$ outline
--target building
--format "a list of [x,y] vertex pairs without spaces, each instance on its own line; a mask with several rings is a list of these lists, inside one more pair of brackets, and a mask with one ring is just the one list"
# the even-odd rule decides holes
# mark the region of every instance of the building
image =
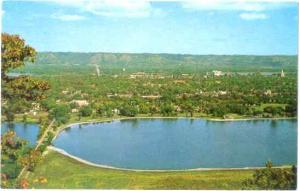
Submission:
[[89,104],[87,100],[72,100],[71,103],[75,103],[76,104],[80,107],[89,105]]
[[63,94],[65,95],[69,93],[69,91],[67,90],[63,90],[62,93]]
[[148,99],[158,99],[162,97],[159,95],[144,95],[140,97],[143,97],[141,98]]
[[144,77],[148,77],[147,76],[145,72],[137,72],[135,73],[134,73],[130,75],[130,79],[140,78]]
[[40,109],[40,104],[35,102],[33,102],[32,105],[32,109],[35,111],[39,111]]
[[117,115],[121,114],[120,113],[120,110],[116,108],[112,110],[113,113]]
[[272,94],[272,91],[270,90],[266,90],[264,93],[264,95],[269,96],[273,95]]
[[286,77],[285,76],[283,69],[282,70],[280,76],[280,77],[284,78],[282,77]]
[[221,95],[226,95],[227,93],[227,91],[219,91],[218,94]]
[[219,76],[223,76],[225,74],[221,71],[216,70],[212,71],[213,75],[213,76],[217,76],[218,77]]
[[76,113],[80,111],[79,110],[75,108],[71,110],[72,113]]

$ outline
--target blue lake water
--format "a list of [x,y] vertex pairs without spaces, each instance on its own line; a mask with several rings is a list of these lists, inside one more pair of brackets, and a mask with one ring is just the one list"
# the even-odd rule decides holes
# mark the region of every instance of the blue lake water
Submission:
[[38,124],[30,123],[7,123],[5,122],[1,124],[1,134],[2,134],[10,130],[11,130],[15,131],[17,136],[28,141],[31,147],[32,146],[36,144],[37,138],[39,132],[39,128]]
[[205,168],[250,167],[264,166],[266,161],[270,160],[276,165],[296,164],[297,160],[297,120],[262,120],[244,121],[224,122],[210,121],[199,119],[137,119],[135,120],[125,120],[101,123],[75,125],[61,132],[57,138],[53,141],[53,145],[64,150],[73,155],[98,164],[107,165],[117,167],[135,169],[182,169]]

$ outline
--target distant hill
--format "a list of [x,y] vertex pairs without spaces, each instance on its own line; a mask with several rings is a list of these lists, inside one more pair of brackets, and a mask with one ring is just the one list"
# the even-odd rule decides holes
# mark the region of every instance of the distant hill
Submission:
[[57,72],[75,72],[73,71],[84,72],[93,71],[95,64],[99,65],[101,72],[110,73],[118,73],[123,72],[124,67],[125,72],[129,72],[145,71],[143,72],[185,73],[206,72],[211,70],[236,71],[245,71],[250,72],[261,71],[281,71],[282,68],[286,71],[297,71],[297,56],[259,56],[237,55],[190,55],[168,54],[139,54],[117,53],[78,53],[46,52],[42,52],[37,54],[36,64],[30,64],[21,70],[24,72],[37,73],[44,73],[46,70],[48,73]]

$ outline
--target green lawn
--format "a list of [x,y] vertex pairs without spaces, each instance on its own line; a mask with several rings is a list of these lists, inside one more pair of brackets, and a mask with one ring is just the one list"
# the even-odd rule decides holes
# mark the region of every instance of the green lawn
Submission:
[[[43,159],[34,172],[29,175],[29,180],[33,188],[80,188],[125,189],[242,189],[242,181],[248,178],[253,174],[254,170],[241,170],[207,171],[165,172],[133,172],[100,168],[89,166],[74,160],[54,151],[49,150],[48,154]],[[48,183],[38,183],[37,179],[41,177],[46,177]]]

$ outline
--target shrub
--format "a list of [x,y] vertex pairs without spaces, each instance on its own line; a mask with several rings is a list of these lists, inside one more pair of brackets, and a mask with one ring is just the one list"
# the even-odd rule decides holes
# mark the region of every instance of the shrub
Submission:
[[255,174],[253,174],[253,178],[245,180],[243,183],[244,187],[244,189],[291,189],[296,189],[296,185],[297,177],[296,175],[297,171],[295,166],[294,166],[290,169],[272,168],[272,162],[268,161],[266,164],[266,168],[262,169],[256,170]]

